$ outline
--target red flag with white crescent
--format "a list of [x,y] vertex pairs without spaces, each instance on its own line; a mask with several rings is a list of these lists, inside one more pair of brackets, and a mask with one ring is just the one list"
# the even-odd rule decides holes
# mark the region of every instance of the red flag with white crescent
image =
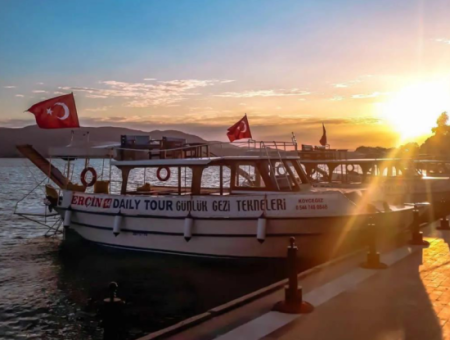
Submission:
[[75,128],[80,127],[73,93],[56,97],[35,104],[27,110],[35,115],[36,122],[39,127],[45,129]]
[[322,124],[323,126],[323,134],[320,140],[321,141],[319,141],[322,146],[326,146],[327,144],[327,137],[326,130],[324,126],[324,124]]
[[252,138],[252,136],[248,120],[246,114],[244,117],[235,124],[229,128],[228,127],[227,133],[228,139],[229,137],[230,142],[232,142],[236,140],[247,138]]

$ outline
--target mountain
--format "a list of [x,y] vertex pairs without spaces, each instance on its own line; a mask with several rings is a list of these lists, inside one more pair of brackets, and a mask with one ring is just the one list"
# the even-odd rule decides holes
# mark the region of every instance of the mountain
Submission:
[[[16,149],[16,145],[23,144],[31,144],[41,153],[46,156],[48,147],[65,146],[71,143],[71,129],[63,129],[47,130],[41,129],[36,126],[28,126],[21,128],[4,128],[0,127],[0,158],[12,158],[21,156]],[[86,137],[86,133],[89,132],[89,141],[100,144],[107,143],[120,143],[120,135],[148,135],[153,139],[161,139],[163,136],[168,137],[185,138],[188,143],[207,143],[207,141],[197,136],[174,130],[155,130],[149,132],[125,128],[113,127],[85,127],[74,130],[74,140],[81,140]],[[212,146],[211,151],[217,154],[226,155],[240,151],[238,147],[228,144],[220,146]]]

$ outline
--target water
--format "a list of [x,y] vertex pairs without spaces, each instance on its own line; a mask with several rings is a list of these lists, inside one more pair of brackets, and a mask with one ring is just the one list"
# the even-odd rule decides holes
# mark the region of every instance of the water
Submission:
[[[102,330],[96,315],[102,300],[107,294],[106,287],[111,280],[119,283],[119,296],[126,301],[126,316],[124,323],[126,338],[131,339],[168,326],[277,281],[285,277],[285,267],[279,260],[267,261],[197,259],[172,256],[135,253],[108,249],[89,244],[73,236],[62,247],[60,238],[43,238],[46,230],[31,222],[12,214],[16,202],[33,189],[44,176],[27,161],[22,159],[0,159],[0,250],[0,339],[102,339]],[[43,190],[37,190],[22,203],[39,205],[43,197]],[[131,182],[142,185],[144,173],[138,171],[132,174]],[[74,174],[76,178],[84,166],[84,162],[76,162]],[[98,173],[102,173],[102,161],[91,161]],[[120,180],[119,171],[111,171],[112,180]],[[217,175],[213,170],[209,175],[212,187]],[[105,164],[103,176],[109,178],[109,165]],[[155,178],[155,173],[148,170],[146,177]],[[64,162],[56,161],[57,165],[63,170]],[[119,190],[119,184],[114,182],[114,191]],[[189,173],[185,180],[189,182]]]

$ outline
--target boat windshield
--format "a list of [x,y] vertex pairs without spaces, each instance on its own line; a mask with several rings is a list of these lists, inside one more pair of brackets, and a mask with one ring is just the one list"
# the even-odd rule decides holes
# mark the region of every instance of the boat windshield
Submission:
[[230,169],[230,191],[246,191],[250,190],[257,191],[300,191],[300,185],[309,183],[305,174],[298,160],[281,159],[277,160],[265,159],[260,159],[255,161],[246,161],[229,163],[225,166]]
[[[200,164],[180,166],[147,166],[148,170],[143,177],[145,183],[136,184],[130,188],[129,184],[122,192],[128,194],[143,194],[147,191],[161,195],[167,194],[190,195],[220,195],[246,192],[251,191],[257,192],[270,191],[300,191],[301,184],[309,183],[301,166],[297,159],[222,159],[206,164]],[[127,182],[126,168],[122,168],[123,181]],[[128,172],[132,177],[137,178],[132,174],[143,169],[136,168]],[[169,180],[162,180],[166,175]]]

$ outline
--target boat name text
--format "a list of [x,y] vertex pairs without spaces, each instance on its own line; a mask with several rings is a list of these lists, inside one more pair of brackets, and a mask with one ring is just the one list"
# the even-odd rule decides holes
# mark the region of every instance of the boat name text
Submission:
[[[232,201],[227,199],[221,200],[203,200],[199,199],[191,200],[175,200],[147,199],[113,198],[90,197],[75,195],[72,198],[71,205],[76,206],[82,206],[91,208],[136,210],[157,211],[199,212],[206,212],[210,211],[219,212],[230,212],[236,209],[240,212],[267,211],[287,211],[287,206],[286,199],[275,198],[271,199],[239,199]],[[311,199],[311,201],[318,202],[318,199]],[[310,201],[307,198],[300,201]]]

